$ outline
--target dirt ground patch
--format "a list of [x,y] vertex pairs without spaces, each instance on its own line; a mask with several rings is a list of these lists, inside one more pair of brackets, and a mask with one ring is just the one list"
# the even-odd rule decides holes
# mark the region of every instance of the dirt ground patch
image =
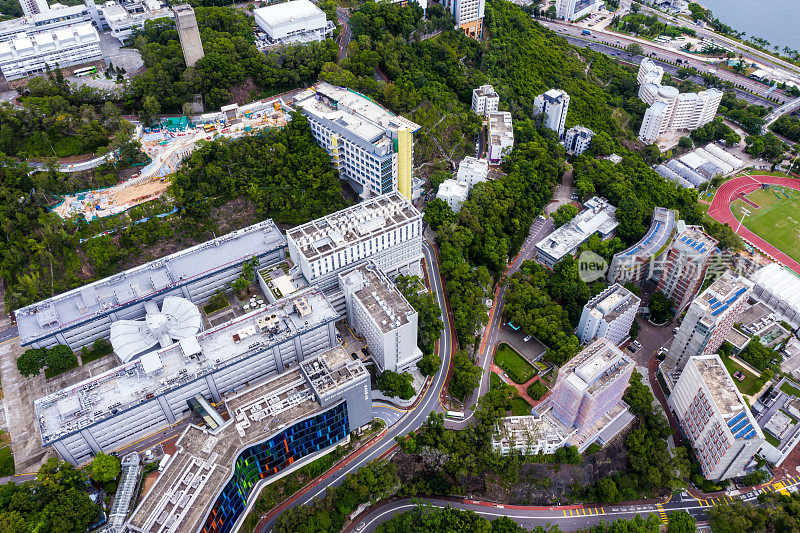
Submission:
[[[625,470],[628,464],[627,451],[621,439],[616,439],[611,445],[596,453],[584,458],[584,463],[577,465],[557,465],[546,463],[526,463],[520,466],[519,480],[515,483],[507,483],[491,472],[476,476],[464,476],[456,481],[449,477],[443,470],[439,470],[440,476],[450,483],[460,486],[464,491],[463,496],[470,499],[482,500],[512,505],[560,505],[573,503],[572,492],[594,484],[601,478]],[[428,478],[434,474],[436,469],[420,455],[410,455],[400,451],[390,460],[398,466],[398,473],[404,484],[416,478]]]

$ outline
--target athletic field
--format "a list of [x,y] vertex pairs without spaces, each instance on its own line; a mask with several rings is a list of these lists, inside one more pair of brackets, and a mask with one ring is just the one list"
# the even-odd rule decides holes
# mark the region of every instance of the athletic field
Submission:
[[[774,186],[770,185],[767,190],[759,189],[745,196],[748,201],[740,199],[735,200],[731,205],[732,211],[737,220],[741,221],[744,214],[750,212],[744,219],[744,226],[794,259],[800,262],[800,192],[787,187]],[[751,205],[756,204],[758,208]]]

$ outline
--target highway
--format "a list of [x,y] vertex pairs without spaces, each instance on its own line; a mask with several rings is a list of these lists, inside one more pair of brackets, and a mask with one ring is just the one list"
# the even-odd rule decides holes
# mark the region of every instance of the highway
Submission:
[[[753,59],[772,68],[781,68],[791,72],[800,73],[800,67],[735,40],[717,33],[710,29],[700,27],[686,20],[680,19],[671,15],[667,15],[648,6],[644,5],[640,5],[642,12],[648,12],[657,16],[660,21],[668,23],[672,25],[694,29],[700,38],[705,37],[724,44],[737,52],[742,52],[745,56],[749,56]],[[733,28],[740,31],[743,28]]]
[[[655,514],[666,521],[667,513],[678,511],[686,511],[698,521],[705,521],[705,510],[721,503],[730,502],[733,498],[724,495],[709,499],[698,499],[688,495],[675,494],[664,502],[635,502],[616,505],[598,506],[584,506],[580,505],[545,507],[502,505],[492,503],[461,499],[426,498],[421,500],[425,503],[437,507],[449,506],[458,509],[474,511],[489,520],[505,516],[529,529],[550,524],[556,524],[564,531],[570,531],[595,525],[602,521],[610,522],[619,519],[629,519],[638,514],[644,516]],[[347,532],[368,533],[374,532],[380,524],[392,518],[395,514],[409,511],[417,505],[410,499],[400,499],[387,502],[369,509],[363,513],[348,527],[343,530]],[[739,495],[740,500],[753,501],[761,492],[778,491],[788,494],[788,489],[795,490],[800,482],[800,475],[783,482],[778,482],[765,487]]]
[[422,242],[426,270],[432,291],[444,317],[444,330],[439,343],[439,355],[442,361],[441,368],[423,391],[415,404],[408,411],[402,412],[400,417],[393,425],[389,425],[383,434],[346,461],[315,480],[312,484],[285,503],[275,509],[261,521],[256,530],[260,533],[271,531],[277,517],[285,508],[308,505],[316,498],[322,495],[328,486],[339,486],[343,479],[368,463],[386,456],[396,448],[395,437],[404,435],[420,427],[431,411],[442,410],[439,399],[445,382],[453,351],[452,331],[435,250],[432,244],[427,240]]
[[[608,55],[612,52],[621,52],[620,59],[633,60],[628,58],[623,49],[630,44],[635,43],[641,45],[645,52],[646,56],[652,59],[666,59],[673,62],[682,61],[684,66],[695,67],[698,71],[712,74],[723,80],[745,87],[746,91],[737,90],[737,97],[746,98],[748,102],[771,106],[775,103],[763,98],[756,100],[750,100],[745,95],[751,96],[764,94],[768,88],[766,85],[749,78],[724,69],[719,69],[715,66],[700,60],[695,55],[664,48],[646,40],[603,30],[591,30],[593,35],[588,37],[580,35],[584,28],[560,21],[536,19],[542,25],[558,33],[572,44],[587,43],[592,43],[594,49]],[[679,67],[659,61],[662,66],[668,65],[670,74],[676,73]],[[789,100],[783,93],[773,92],[772,96],[780,99]],[[637,57],[635,62],[639,63],[641,59]]]

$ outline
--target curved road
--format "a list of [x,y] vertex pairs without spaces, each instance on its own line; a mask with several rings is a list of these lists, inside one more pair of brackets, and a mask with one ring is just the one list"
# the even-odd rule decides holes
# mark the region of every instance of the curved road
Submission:
[[735,200],[760,188],[762,184],[776,185],[783,186],[800,191],[800,180],[792,178],[758,175],[753,176],[741,176],[725,182],[717,191],[707,214],[722,224],[727,223],[739,236],[780,264],[787,266],[796,272],[800,274],[800,263],[754,233],[738,221],[732,213],[731,203]]
[[441,368],[420,395],[415,405],[406,411],[382,405],[379,409],[391,409],[402,413],[398,421],[389,427],[380,435],[339,465],[321,476],[304,489],[275,509],[261,521],[255,530],[260,533],[270,531],[278,515],[286,508],[307,505],[316,498],[322,495],[328,486],[339,486],[343,479],[371,461],[384,457],[396,448],[395,437],[404,435],[420,427],[427,418],[429,413],[441,408],[439,400],[447,375],[453,350],[452,329],[448,316],[446,303],[435,250],[430,242],[423,241],[426,270],[431,287],[444,317],[444,330],[439,343],[439,355],[442,361]]
[[[636,502],[604,506],[584,506],[580,505],[545,507],[502,505],[463,499],[426,498],[418,500],[406,499],[393,500],[371,508],[363,513],[349,526],[345,528],[345,532],[370,533],[376,531],[378,526],[392,518],[395,514],[406,512],[414,508],[417,501],[436,507],[450,506],[457,509],[474,511],[489,520],[504,516],[510,518],[527,529],[550,524],[558,525],[562,531],[570,531],[595,525],[602,521],[610,522],[620,519],[630,519],[638,514],[644,516],[655,514],[665,521],[669,512],[686,511],[699,522],[706,519],[705,510],[716,505],[732,501],[730,496],[722,496],[700,501],[692,496],[676,494],[665,502]],[[738,495],[737,500],[754,501],[760,493],[778,491],[788,495],[788,489],[796,490],[800,482],[800,476],[796,476],[784,482],[778,482]]]

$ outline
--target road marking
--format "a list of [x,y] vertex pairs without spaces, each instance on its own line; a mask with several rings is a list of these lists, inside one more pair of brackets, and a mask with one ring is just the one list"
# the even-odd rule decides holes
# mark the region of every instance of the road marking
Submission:
[[657,513],[664,524],[668,524],[668,519],[666,511],[665,511],[662,503],[658,503],[656,506]]
[[10,342],[19,338],[19,336],[15,336],[17,337],[10,338],[5,340],[1,342],[0,341],[0,345],[4,344],[8,342]]

